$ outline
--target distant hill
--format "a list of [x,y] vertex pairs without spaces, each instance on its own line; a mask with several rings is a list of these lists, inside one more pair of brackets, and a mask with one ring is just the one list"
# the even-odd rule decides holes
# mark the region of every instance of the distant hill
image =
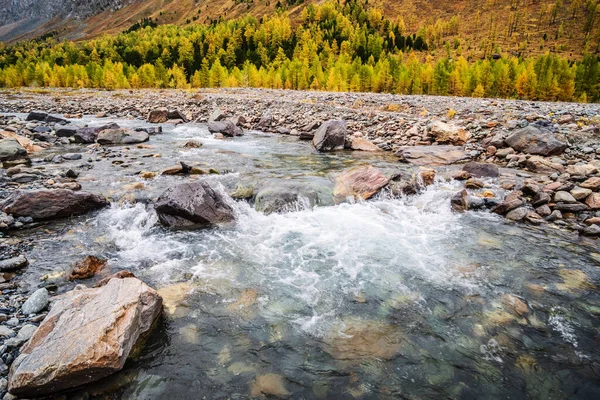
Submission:
[[[575,60],[585,53],[598,53],[600,49],[600,11],[599,0],[459,0],[453,1],[431,0],[370,0],[368,6],[380,9],[385,16],[392,20],[400,19],[408,32],[416,33],[420,30],[428,29],[428,36],[439,42],[450,40],[450,46],[460,46],[465,55],[479,57],[487,56],[494,53],[515,54],[526,56],[554,52]],[[0,41],[10,42],[53,34],[59,39],[80,40],[93,38],[106,34],[115,34],[128,29],[143,20],[150,18],[156,24],[186,25],[240,17],[248,14],[259,18],[277,12],[287,13],[293,21],[298,20],[303,9],[309,4],[324,2],[315,0],[80,0],[0,0]]]

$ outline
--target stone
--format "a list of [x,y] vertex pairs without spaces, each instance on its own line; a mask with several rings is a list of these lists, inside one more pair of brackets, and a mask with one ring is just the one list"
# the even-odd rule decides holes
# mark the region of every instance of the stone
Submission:
[[76,263],[69,271],[67,275],[67,279],[71,281],[78,279],[87,279],[92,277],[100,271],[105,267],[107,263],[106,259],[93,256],[87,256]]
[[585,203],[590,209],[595,210],[599,210],[600,208],[600,193],[594,193],[590,195],[586,199]]
[[98,128],[78,128],[73,136],[75,142],[78,143],[87,144],[94,143],[97,138],[99,130]]
[[383,150],[368,140],[361,137],[353,137],[351,140],[351,149],[354,150],[373,152],[379,152]]
[[518,197],[518,192],[513,192],[506,196],[502,203],[495,207],[491,210],[492,212],[503,215],[512,210],[524,205],[524,201]]
[[283,398],[287,398],[291,396],[291,394],[285,387],[284,380],[281,375],[271,373],[269,374],[257,376],[255,380],[251,384],[250,394],[252,397]]
[[227,137],[242,136],[243,132],[241,128],[237,126],[231,121],[227,120],[223,121],[210,121],[207,126],[208,129],[212,134],[219,133]]
[[573,176],[581,176],[585,177],[592,174],[597,172],[598,168],[591,164],[587,164],[583,165],[569,165],[566,169],[566,173],[567,173]]
[[536,207],[545,204],[549,203],[551,200],[551,198],[549,194],[545,192],[538,192],[532,199],[531,204]]
[[465,187],[469,189],[480,189],[484,187],[485,186],[484,182],[473,178],[469,178],[465,183]]
[[560,210],[554,210],[549,216],[545,217],[545,220],[549,222],[551,222],[562,219],[562,212],[561,214]]
[[0,161],[10,161],[20,159],[27,158],[27,150],[15,139],[0,139]]
[[564,212],[571,212],[573,213],[578,212],[585,211],[589,209],[587,205],[582,203],[564,203],[560,202],[562,203],[557,203],[552,207],[556,210],[558,210]]
[[0,137],[6,139],[14,139],[26,150],[28,154],[42,151],[44,148],[36,144],[30,139],[20,135],[18,135],[12,132],[4,131],[0,131]]
[[525,166],[527,170],[538,173],[550,174],[557,173],[563,173],[565,169],[562,165],[550,162],[551,161],[539,156],[532,156],[525,162]]
[[130,129],[122,128],[117,129],[106,129],[99,132],[96,140],[99,144],[103,145],[118,144],[132,144],[144,142],[149,140],[149,136],[147,132],[141,131],[135,131]]
[[460,212],[465,211],[468,209],[468,195],[467,191],[464,189],[460,191],[456,193],[455,193],[451,199],[451,206],[452,210]]
[[497,166],[489,163],[469,162],[463,166],[462,170],[467,172],[476,177],[490,177],[494,178],[499,176],[499,170]]
[[516,131],[505,139],[506,144],[517,151],[529,154],[547,156],[562,154],[568,146],[568,144],[557,140],[551,132],[545,128],[533,125],[529,125]]
[[347,131],[346,125],[347,127],[346,121],[340,120],[331,120],[322,124],[315,132],[312,142],[314,148],[318,151],[323,152],[344,149]]
[[434,137],[435,141],[441,144],[464,145],[469,137],[467,132],[463,129],[440,121],[436,121],[431,124],[430,129],[430,134]]
[[195,140],[191,140],[191,141],[186,142],[183,147],[186,148],[198,148],[202,147],[202,143],[199,141]]
[[600,189],[600,177],[591,177],[580,184],[580,187],[590,189],[595,191]]
[[536,213],[542,217],[545,217],[551,214],[552,211],[551,210],[547,203],[536,208]]
[[268,129],[271,125],[273,121],[273,119],[272,115],[270,111],[266,111],[261,117],[259,121],[256,125],[256,129]]
[[370,198],[378,192],[389,183],[389,179],[379,170],[369,165],[370,166],[362,166],[353,168],[342,173],[336,177],[336,184],[333,192],[336,199],[344,199],[351,197],[357,200],[365,200]]
[[0,337],[10,337],[15,336],[15,331],[10,328],[4,325],[0,325]]
[[226,116],[221,110],[219,107],[216,107],[210,115],[208,121],[211,122],[217,122],[225,119],[227,117]]
[[452,164],[469,159],[470,157],[464,150],[462,147],[456,146],[407,146],[399,149],[395,154],[399,157],[401,161],[407,162],[416,165],[439,166]]
[[166,107],[162,107],[153,110],[149,112],[147,118],[147,122],[152,123],[163,123],[167,121],[168,119],[168,110]]
[[45,119],[48,115],[47,113],[38,111],[33,111],[29,113],[26,118],[26,121],[44,121]]
[[184,114],[177,110],[169,110],[166,116],[167,120],[180,120],[183,122],[187,122],[187,119]]
[[28,260],[23,254],[18,256],[6,259],[0,261],[0,271],[3,272],[13,271],[24,267],[28,265]]
[[77,133],[78,129],[70,127],[63,127],[56,129],[55,134],[58,137],[72,137]]
[[82,214],[108,205],[107,200],[102,196],[81,191],[76,192],[71,190],[63,189],[43,189],[41,190],[18,190],[14,192],[5,200],[0,205],[1,210],[16,217],[25,217],[29,216],[35,220],[44,220]]
[[149,332],[162,308],[162,301],[158,293],[135,277],[120,279],[111,278],[105,286],[97,288],[85,288],[71,291],[56,297],[49,313],[27,344],[22,347],[20,355],[13,362],[9,376],[9,392],[20,397],[35,397],[48,395],[95,381],[122,369],[134,345]]
[[515,221],[519,221],[525,218],[529,212],[526,207],[519,207],[517,208],[512,210],[507,213],[506,212],[505,218]]
[[593,190],[580,187],[576,187],[571,190],[570,191],[571,195],[577,200],[583,200],[589,196],[592,192],[592,191]]
[[266,214],[270,214],[280,212],[293,211],[301,208],[319,206],[330,206],[335,204],[334,200],[333,193],[330,187],[316,183],[302,183],[291,181],[270,180],[263,183],[256,191],[254,198],[255,209]]
[[573,203],[577,203],[577,201],[569,192],[565,191],[559,191],[554,194],[553,201],[556,202]]
[[600,225],[596,224],[593,224],[583,229],[582,234],[586,236],[595,237],[600,237]]
[[32,324],[24,324],[26,325],[22,326],[17,335],[17,338],[23,341],[23,342],[29,340],[33,335],[37,329],[38,327]]
[[223,194],[212,189],[210,185],[204,181],[187,183],[171,187],[162,193],[156,201],[155,208],[160,221],[165,226],[176,229],[194,229],[208,226],[220,223],[230,222],[235,219],[234,212],[226,200]]
[[49,302],[49,294],[46,288],[40,288],[33,293],[22,306],[21,311],[24,315],[34,314],[38,313],[46,308]]

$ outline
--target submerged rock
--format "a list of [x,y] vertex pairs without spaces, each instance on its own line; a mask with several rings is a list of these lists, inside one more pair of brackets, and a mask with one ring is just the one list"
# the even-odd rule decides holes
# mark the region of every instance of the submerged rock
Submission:
[[32,397],[52,394],[58,391],[79,386],[102,378],[122,369],[127,358],[138,339],[147,333],[160,313],[162,301],[158,293],[136,278],[112,279],[103,287],[74,290],[57,297],[48,315],[26,345],[21,349],[21,353],[12,365],[9,377],[9,392],[14,395]]
[[107,263],[106,259],[93,256],[87,256],[76,263],[70,270],[67,276],[67,280],[86,279],[91,278],[105,267]]
[[357,200],[364,200],[368,199],[377,193],[390,182],[388,178],[379,170],[371,166],[361,166],[345,171],[336,178],[336,184],[334,190],[334,195],[336,199],[343,199],[351,197]]
[[160,221],[164,225],[171,228],[180,229],[194,229],[220,223],[229,222],[235,219],[234,212],[225,199],[222,194],[212,189],[206,181],[181,184],[170,188],[161,194],[156,203],[155,208]]
[[530,154],[546,156],[562,154],[569,144],[557,140],[553,134],[545,128],[530,125],[518,130],[505,139],[506,144],[515,150],[518,151]]
[[19,190],[11,194],[4,202],[0,203],[0,209],[8,214],[25,217],[29,216],[35,220],[42,220],[81,214],[100,208],[104,207],[109,204],[106,199],[102,196],[80,191],[77,192],[65,189],[52,189],[48,190],[31,190],[25,191]]
[[270,181],[258,189],[254,198],[256,210],[269,214],[279,212],[291,211],[300,208],[319,206],[329,206],[334,204],[332,189],[326,186],[314,183],[287,182]]
[[331,120],[322,124],[315,133],[312,141],[313,145],[317,151],[326,152],[326,151],[339,150],[343,149],[345,144],[347,130],[346,127],[346,121],[340,120]]
[[396,153],[402,161],[417,165],[424,165],[433,166],[448,165],[469,159],[469,155],[465,152],[463,148],[458,146],[407,146],[399,149]]

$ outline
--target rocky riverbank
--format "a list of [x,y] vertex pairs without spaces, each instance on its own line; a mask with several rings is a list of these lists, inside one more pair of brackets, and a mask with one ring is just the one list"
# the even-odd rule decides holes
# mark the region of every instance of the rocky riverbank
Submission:
[[[81,367],[76,359],[87,351],[84,345],[71,359],[47,359],[46,363],[61,366],[52,379],[32,382],[28,376],[45,365],[36,361],[46,352],[43,341],[51,342],[53,335],[77,337],[73,331],[54,331],[49,319],[69,309],[71,302],[84,301],[92,308],[101,303],[99,292],[129,285],[112,283],[108,289],[87,288],[79,294],[65,283],[92,277],[104,267],[102,260],[91,256],[73,267],[61,281],[46,279],[36,291],[25,290],[19,283],[19,272],[29,264],[25,255],[46,221],[88,213],[119,201],[153,203],[160,223],[171,229],[194,229],[235,221],[235,213],[223,193],[202,180],[171,185],[151,199],[133,194],[145,189],[144,180],[150,181],[161,175],[196,176],[225,172],[200,163],[189,164],[183,159],[174,165],[158,166],[161,156],[152,146],[162,133],[161,124],[205,124],[217,139],[229,140],[253,130],[278,134],[303,142],[321,152],[349,151],[389,153],[400,166],[409,166],[411,172],[383,171],[367,164],[347,169],[337,175],[332,185],[300,185],[294,182],[250,184],[241,181],[226,188],[232,198],[249,200],[256,209],[267,214],[285,211],[301,199],[313,205],[326,206],[348,201],[367,200],[386,188],[394,195],[411,195],[440,179],[460,181],[465,188],[456,192],[450,203],[455,212],[470,210],[488,210],[520,223],[567,228],[589,238],[600,237],[600,109],[597,105],[563,104],[457,98],[277,91],[248,89],[192,91],[67,91],[33,90],[0,93],[0,159],[4,165],[0,173],[0,270],[2,274],[0,305],[0,391],[5,392],[9,386],[8,373],[12,364],[11,382],[12,394],[31,395],[48,393],[68,387],[63,382],[74,379],[69,374]],[[130,308],[151,298],[152,308],[143,312],[143,318],[128,314],[127,327],[137,333],[130,340],[117,335],[118,346],[107,350],[108,365],[95,365],[101,376],[119,370],[138,337],[149,330],[161,304],[149,286],[127,288],[130,298],[123,300]],[[123,186],[123,190],[105,191],[94,173],[94,165],[102,163],[124,170],[139,180]],[[107,122],[99,127],[78,123],[84,115],[93,115]],[[119,331],[123,328],[106,319],[103,329]],[[123,127],[110,120],[118,118],[132,121],[132,127]],[[183,148],[202,148],[202,142],[190,139]],[[50,296],[60,293],[56,305],[48,311]],[[50,348],[47,353],[60,354],[61,348]],[[88,344],[103,340],[94,336]],[[127,348],[125,358],[117,352]],[[32,234],[14,235],[25,230]]]

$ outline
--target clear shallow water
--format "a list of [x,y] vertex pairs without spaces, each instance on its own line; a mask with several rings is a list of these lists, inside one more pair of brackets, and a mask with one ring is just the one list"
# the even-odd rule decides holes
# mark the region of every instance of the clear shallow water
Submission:
[[[151,205],[117,203],[95,214],[49,225],[29,257],[34,261],[28,271],[32,287],[40,275],[64,269],[84,254],[97,254],[109,258],[110,270],[128,269],[160,291],[165,300],[166,314],[137,360],[130,362],[124,371],[83,390],[99,398],[250,398],[265,394],[295,398],[596,398],[600,392],[599,335],[600,297],[598,293],[600,255],[595,242],[580,242],[571,234],[510,224],[488,213],[453,214],[448,207],[454,184],[439,182],[420,195],[400,200],[384,195],[369,202],[311,209],[301,207],[290,213],[263,215],[244,202],[232,202],[238,216],[236,225],[192,232],[170,232],[159,226]],[[157,170],[181,160],[232,172],[207,178],[225,190],[241,182],[257,182],[274,179],[325,182],[338,171],[366,161],[388,172],[402,168],[389,155],[315,154],[308,145],[291,138],[254,133],[228,141],[213,140],[202,126],[166,127],[165,134],[151,137],[152,149],[115,149],[120,155],[93,163],[94,167],[79,177],[86,189],[122,196],[124,184],[140,181],[135,172],[142,169]],[[191,178],[162,176],[145,184],[137,196],[150,199],[171,184]],[[201,149],[183,150],[183,142],[197,138],[205,144]],[[161,158],[143,158],[148,153],[161,153]],[[140,122],[118,122],[123,125],[140,126]],[[111,162],[122,159],[128,167]],[[89,119],[91,125],[105,122]]]

